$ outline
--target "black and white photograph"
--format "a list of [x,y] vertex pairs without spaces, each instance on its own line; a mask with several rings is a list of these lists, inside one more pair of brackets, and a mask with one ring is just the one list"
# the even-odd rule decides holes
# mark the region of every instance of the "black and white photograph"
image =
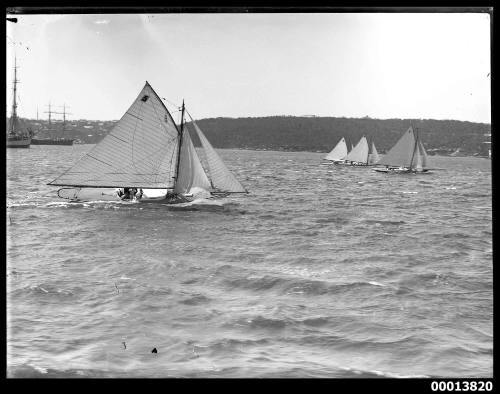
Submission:
[[173,8],[72,9],[13,7],[6,11],[6,375],[9,379],[123,379],[127,378],[234,379],[429,380],[429,391],[493,391],[493,352],[492,137],[492,8],[332,9]]

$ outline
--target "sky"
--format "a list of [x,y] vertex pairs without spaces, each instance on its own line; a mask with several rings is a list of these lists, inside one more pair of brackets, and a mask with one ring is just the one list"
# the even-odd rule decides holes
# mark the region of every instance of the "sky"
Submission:
[[284,115],[308,115],[346,117],[447,119],[491,123],[490,32],[490,14],[479,13],[287,13],[156,14],[16,15],[18,23],[7,22],[7,111],[10,116],[14,59],[16,55],[18,68],[18,112],[21,117],[37,118],[47,119],[48,102],[57,112],[66,104],[69,119],[114,120],[121,118],[147,81],[172,110],[185,99],[187,109],[195,119],[214,117],[250,117]]

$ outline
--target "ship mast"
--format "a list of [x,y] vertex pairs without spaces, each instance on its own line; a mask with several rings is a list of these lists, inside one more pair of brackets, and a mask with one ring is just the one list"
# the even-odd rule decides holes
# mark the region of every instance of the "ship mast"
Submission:
[[51,105],[50,100],[48,106],[48,111],[44,111],[44,113],[48,113],[48,117],[49,127],[50,129],[51,123],[51,116],[52,112],[51,109]]
[[413,162],[414,156],[418,145],[418,128],[415,128],[416,132],[415,131],[414,136],[415,142],[410,163],[410,172],[412,169]]
[[175,182],[177,183],[179,171],[180,158],[182,141],[184,125],[184,118],[185,106],[184,101],[183,99],[181,117],[181,121],[179,135],[179,140],[177,157],[177,161],[175,178]]
[[17,79],[17,60],[15,56],[14,72],[13,89],[13,103],[12,107],[11,120],[9,130],[9,134],[15,134],[15,126],[17,123],[17,102],[16,98],[17,94],[17,86],[16,86],[19,82]]
[[62,107],[63,107],[63,112],[54,112],[56,111],[52,112],[56,114],[61,114],[63,115],[63,119],[62,134],[64,134],[66,121],[66,114],[71,115],[71,113],[67,113],[65,103],[64,103]]

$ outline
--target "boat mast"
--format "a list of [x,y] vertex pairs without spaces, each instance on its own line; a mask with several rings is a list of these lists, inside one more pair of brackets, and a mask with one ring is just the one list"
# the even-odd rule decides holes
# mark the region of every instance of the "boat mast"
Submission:
[[17,89],[16,85],[20,82],[17,79],[17,60],[15,56],[14,72],[13,89],[13,101],[10,126],[9,134],[15,134],[15,126],[17,122],[17,104],[16,97],[17,93]]
[[[62,134],[62,137],[60,138],[64,138],[65,129],[66,119],[66,115],[71,115],[71,113],[66,112],[66,109],[65,102],[62,107],[63,107],[63,112],[55,112],[57,111],[51,112],[57,114],[62,114],[63,116]],[[49,110],[50,111],[50,107]],[[50,112],[48,113],[50,114]]]
[[410,163],[410,167],[409,169],[411,172],[412,168],[413,160],[418,144],[418,128],[416,128],[415,136],[415,142]]
[[[370,150],[369,144],[368,147],[368,151],[366,159],[366,164],[367,166],[369,162]],[[368,144],[368,142],[366,143]]]
[[[181,121],[179,135],[179,140],[177,156],[177,161],[175,178],[175,182],[177,183],[179,171],[180,158],[182,141],[184,125],[184,116],[185,108],[184,101],[183,99],[181,117]],[[175,186],[174,184],[174,188],[175,190]]]

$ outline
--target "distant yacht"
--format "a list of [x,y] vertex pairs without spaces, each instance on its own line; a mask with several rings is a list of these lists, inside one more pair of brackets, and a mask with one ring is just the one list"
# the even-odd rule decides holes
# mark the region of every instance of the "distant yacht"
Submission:
[[373,171],[388,173],[427,173],[430,171],[427,167],[427,154],[417,132],[416,134],[411,126],[397,142],[378,163],[378,165],[385,165],[385,168],[377,168]]
[[31,130],[27,129],[17,115],[17,102],[16,98],[17,92],[17,83],[19,82],[17,79],[17,62],[15,57],[14,73],[13,88],[13,101],[11,115],[8,126],[7,131],[7,148],[29,148],[31,143]]
[[340,162],[344,160],[348,153],[346,142],[344,137],[342,137],[342,138],[337,144],[324,158],[324,160],[326,160],[330,161],[334,163]]

